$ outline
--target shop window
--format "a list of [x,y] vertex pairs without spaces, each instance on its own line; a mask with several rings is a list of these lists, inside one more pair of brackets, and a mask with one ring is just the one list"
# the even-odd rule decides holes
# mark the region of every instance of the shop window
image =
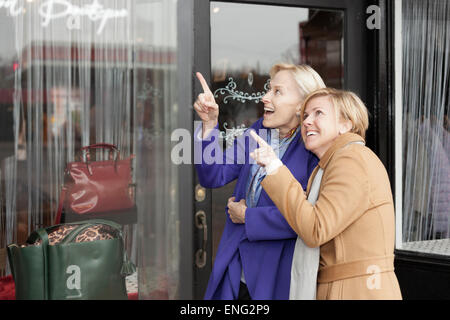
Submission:
[[[102,142],[117,145],[123,159],[133,154],[133,181],[136,185],[137,221],[123,225],[128,253],[139,269],[129,280],[130,288],[136,295],[139,282],[139,297],[143,299],[160,298],[164,299],[177,298],[179,274],[178,189],[178,167],[170,160],[171,132],[178,127],[177,86],[177,0],[160,1],[146,0],[126,1],[78,0],[67,1],[0,1],[0,179],[0,277],[10,274],[4,253],[6,245],[13,243],[23,244],[32,231],[55,223],[65,168],[68,162],[80,159],[81,147]],[[97,159],[106,158],[106,154],[98,152]]]
[[449,128],[450,82],[450,5],[449,1],[433,0],[403,0],[401,8],[402,14],[402,81],[403,89],[401,93],[402,103],[402,146],[403,172],[402,185],[403,193],[401,230],[397,229],[402,235],[402,243],[397,245],[399,249],[444,255],[450,255],[450,136]]

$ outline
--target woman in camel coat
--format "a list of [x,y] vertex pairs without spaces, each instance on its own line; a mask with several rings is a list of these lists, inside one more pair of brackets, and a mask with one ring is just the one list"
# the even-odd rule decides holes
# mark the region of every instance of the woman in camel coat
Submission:
[[272,149],[253,132],[252,134],[261,147],[251,154],[258,164],[266,167],[267,175],[262,182],[262,186],[291,226],[308,247],[320,247],[320,260],[317,278],[317,299],[402,299],[398,282],[394,272],[394,250],[395,226],[393,200],[387,172],[378,157],[368,148],[364,146],[364,138],[368,125],[367,109],[358,97],[350,92],[326,88],[314,92],[307,97],[301,110],[302,128],[301,132],[306,148],[314,153],[320,159],[308,182],[307,195],[311,190],[311,185],[316,175],[322,175],[317,200],[314,205],[309,202],[300,184],[276,156]]

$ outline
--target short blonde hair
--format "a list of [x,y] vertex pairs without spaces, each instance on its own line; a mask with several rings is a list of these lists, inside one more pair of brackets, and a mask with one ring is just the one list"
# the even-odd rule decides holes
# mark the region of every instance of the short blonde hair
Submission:
[[306,64],[298,65],[286,63],[277,63],[271,67],[269,74],[272,78],[280,71],[286,70],[291,71],[300,89],[302,96],[305,97],[312,92],[319,89],[326,87],[324,82],[321,77],[313,68]]
[[336,111],[336,114],[339,115],[339,120],[350,120],[352,124],[352,128],[350,131],[359,135],[364,138],[369,125],[368,110],[362,101],[355,93],[348,91],[340,90],[332,88],[323,88],[315,91],[309,94],[304,101],[301,108],[300,121],[303,121],[305,109],[308,102],[315,98],[325,96],[329,98]]

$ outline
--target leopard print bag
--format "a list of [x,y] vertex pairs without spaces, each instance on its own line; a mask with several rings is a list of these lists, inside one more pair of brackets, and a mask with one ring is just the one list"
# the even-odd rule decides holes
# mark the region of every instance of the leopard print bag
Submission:
[[121,225],[108,220],[100,219],[92,219],[73,223],[61,224],[39,229],[32,232],[24,245],[12,244],[8,246],[8,258],[15,283],[16,299],[21,300],[29,300],[33,299],[42,300],[77,300],[82,299],[107,300],[128,299],[125,277],[136,272],[136,266],[127,256]]
[[[97,224],[87,228],[78,234],[74,240],[75,243],[83,242],[87,242],[101,240],[108,240],[113,239],[118,237],[117,231],[111,227],[107,225],[101,224]],[[65,224],[67,225],[58,225],[55,230],[49,230],[48,235],[49,245],[53,245],[58,244],[64,240],[66,236],[70,234],[71,231],[75,229],[78,225]],[[42,239],[37,239],[36,241],[20,246],[24,247],[28,245],[42,245]]]

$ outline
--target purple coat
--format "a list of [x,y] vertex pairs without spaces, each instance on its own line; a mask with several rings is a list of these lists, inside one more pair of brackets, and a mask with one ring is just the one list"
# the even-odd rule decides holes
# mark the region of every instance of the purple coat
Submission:
[[[226,223],[219,246],[204,299],[219,299],[226,300],[237,299],[239,290],[242,264],[248,289],[251,297],[256,300],[271,299],[289,299],[291,266],[293,253],[297,236],[264,190],[262,190],[257,206],[246,210],[245,224],[234,224],[227,214]],[[220,149],[214,148],[217,144],[217,132],[205,140],[199,140],[197,135],[201,127],[196,130],[195,139],[196,167],[200,183],[205,188],[219,188],[238,178],[233,194],[236,202],[246,198],[246,185],[250,169],[248,140],[252,139],[247,134],[247,148],[243,148],[243,139],[236,139],[234,145],[223,154]],[[300,133],[296,135],[283,156],[282,161],[288,168],[305,189],[310,175],[318,162],[314,154],[305,149]],[[236,155],[237,150],[242,150],[246,160],[244,164],[236,160],[234,164],[219,164],[206,161],[198,161],[200,153],[206,150],[213,154],[219,153],[215,158],[227,157],[228,150],[234,150],[235,159],[239,159]],[[257,133],[260,128],[264,129],[261,118],[251,126]]]

